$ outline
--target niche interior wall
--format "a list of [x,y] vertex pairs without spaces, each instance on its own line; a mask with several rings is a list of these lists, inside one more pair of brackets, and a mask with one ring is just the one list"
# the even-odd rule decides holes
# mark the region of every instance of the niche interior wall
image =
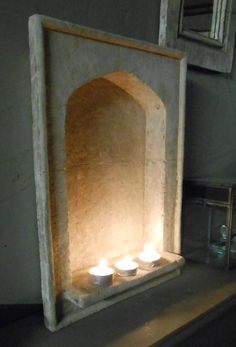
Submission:
[[[184,104],[186,69],[186,59],[182,53],[161,48],[155,45],[122,37],[42,16],[34,15],[29,22],[32,88],[34,158],[42,287],[45,321],[49,329],[55,330],[148,288],[178,275],[184,262],[180,254],[180,224],[183,158]],[[81,279],[91,265],[104,255],[111,261],[128,253],[134,255],[141,250],[144,242],[154,242],[161,253],[160,266],[148,273],[140,270],[134,279],[116,279],[111,287],[95,289],[88,286]]]

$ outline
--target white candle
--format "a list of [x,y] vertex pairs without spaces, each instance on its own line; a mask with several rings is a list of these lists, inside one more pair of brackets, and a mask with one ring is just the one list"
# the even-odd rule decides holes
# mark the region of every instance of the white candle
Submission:
[[102,258],[97,266],[95,266],[89,269],[89,273],[90,277],[92,283],[96,285],[105,286],[112,284],[114,271],[112,268],[107,265],[107,262],[105,258]]
[[151,243],[148,243],[144,245],[144,251],[139,254],[138,258],[140,262],[142,268],[146,268],[148,269],[153,267],[156,266],[160,259],[160,254],[161,253],[157,252],[155,245]]
[[131,256],[130,255],[126,255],[123,259],[120,260],[115,263],[116,271],[120,276],[135,276],[137,271],[138,265],[135,261],[133,261]]

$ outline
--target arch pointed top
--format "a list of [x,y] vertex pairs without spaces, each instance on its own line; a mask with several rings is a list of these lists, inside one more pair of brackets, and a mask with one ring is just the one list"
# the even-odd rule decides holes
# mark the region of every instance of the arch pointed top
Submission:
[[129,73],[125,71],[116,71],[102,76],[102,78],[107,80],[113,83],[125,91],[130,95],[141,105],[144,110],[155,108],[159,109],[160,108],[164,108],[164,105],[160,97],[147,85],[137,77],[133,74]]
[[153,242],[157,245],[159,250],[163,250],[165,176],[166,154],[165,148],[166,120],[166,114],[164,106],[159,96],[137,77],[125,71],[117,71],[91,80],[79,87],[69,96],[66,108],[65,131],[67,201],[68,205],[68,226],[70,254],[70,265],[71,273],[88,268],[106,253],[106,258],[115,259],[122,255],[131,253],[135,250],[140,250],[145,242]]

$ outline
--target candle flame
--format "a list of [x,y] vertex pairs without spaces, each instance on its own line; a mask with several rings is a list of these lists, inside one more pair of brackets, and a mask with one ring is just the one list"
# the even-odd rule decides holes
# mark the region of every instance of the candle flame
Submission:
[[115,267],[120,270],[136,270],[138,266],[138,264],[137,263],[133,261],[133,259],[131,255],[125,255],[123,258],[115,263]]
[[102,267],[106,267],[107,265],[107,260],[105,258],[101,258],[99,261],[99,266]]
[[152,253],[156,252],[156,248],[154,244],[152,243],[146,243],[144,246],[144,252],[147,253]]
[[144,250],[143,252],[139,254],[139,259],[146,262],[151,262],[158,261],[160,258],[160,254],[156,249],[156,247],[154,243],[146,243],[144,246]]
[[132,261],[132,256],[130,255],[125,255],[123,259],[124,262],[128,262]]
[[160,219],[157,223],[157,224],[155,228],[155,235],[154,233],[155,240],[155,244],[156,244],[158,249],[161,250],[163,250],[163,222],[164,224],[163,219],[164,218]]

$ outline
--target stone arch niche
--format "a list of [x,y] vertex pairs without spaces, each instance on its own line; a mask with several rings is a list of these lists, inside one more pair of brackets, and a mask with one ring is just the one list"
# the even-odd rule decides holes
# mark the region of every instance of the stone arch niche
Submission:
[[[106,301],[105,306],[118,301],[123,295],[127,297],[152,286],[155,281],[150,284],[150,280],[167,278],[177,275],[182,260],[179,256],[164,252],[164,226],[166,173],[166,112],[165,107],[159,96],[134,75],[124,71],[117,71],[91,80],[73,91],[66,102],[65,133],[65,183],[66,189],[68,256],[64,279],[59,290],[67,300],[78,306],[83,313],[90,312],[92,304],[94,311],[104,306],[104,300],[112,296],[114,301]],[[100,259],[105,257],[112,267],[117,260],[128,254],[136,258],[143,248],[144,244],[152,242],[162,254],[159,266],[147,272],[139,268],[137,276],[126,278],[114,276],[112,285],[101,289],[91,285],[88,273],[90,267],[97,264]]]
[[125,254],[140,251],[145,242],[153,242],[158,245],[159,250],[163,251],[165,164],[165,108],[159,97],[147,86],[136,77],[126,72],[115,72],[90,81],[74,91],[70,96],[67,103],[65,134],[66,144],[66,174],[70,265],[71,273],[86,268],[105,256],[109,259],[115,258]]
[[[32,87],[34,166],[41,274],[41,285],[46,327],[53,331],[179,275],[184,261],[180,254],[180,226],[183,144],[184,107],[186,60],[182,53],[163,49],[153,44],[126,38],[42,16],[33,15],[29,23]],[[116,275],[110,286],[99,288],[90,284],[88,271],[91,266],[96,265],[101,257],[106,257],[111,267],[116,261],[129,253],[136,258],[146,242],[153,242],[161,253],[161,258],[157,266],[147,271],[139,267],[136,275],[122,278]]]

